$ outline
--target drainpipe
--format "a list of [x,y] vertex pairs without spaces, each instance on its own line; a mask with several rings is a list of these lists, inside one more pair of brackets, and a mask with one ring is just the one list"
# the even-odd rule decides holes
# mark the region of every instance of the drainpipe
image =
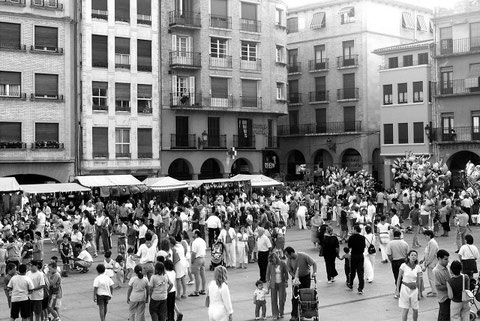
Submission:
[[75,176],[79,175],[81,165],[80,165],[82,156],[81,153],[81,141],[80,143],[81,133],[80,114],[78,91],[78,77],[79,65],[78,55],[79,57],[78,48],[78,36],[79,32],[78,27],[78,20],[80,16],[78,5],[78,1],[73,1],[74,10],[73,29],[73,53],[74,51],[73,60],[74,60],[73,77],[74,84],[73,89],[74,119],[74,137],[75,141],[74,154],[74,172]]
[[163,164],[162,159],[163,131],[163,116],[162,118],[163,110],[163,86],[162,79],[163,81],[162,50],[162,34],[163,30],[162,25],[162,12],[163,14],[162,5],[163,1],[158,1],[159,9],[159,24],[158,28],[159,40],[158,57],[159,73],[158,77],[159,89],[159,110],[160,115],[159,124],[160,137],[159,146],[159,153],[160,167],[157,172],[157,177],[159,173],[160,175]]

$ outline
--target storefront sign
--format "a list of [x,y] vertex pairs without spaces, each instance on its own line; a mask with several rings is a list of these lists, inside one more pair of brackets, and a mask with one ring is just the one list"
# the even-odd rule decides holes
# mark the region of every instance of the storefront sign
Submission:
[[268,174],[277,173],[279,172],[279,160],[277,154],[272,151],[264,151],[263,160],[263,169],[264,173]]
[[264,124],[253,124],[252,127],[253,133],[257,135],[262,135],[267,136],[268,134],[268,126]]
[[349,172],[354,171],[360,171],[363,167],[361,155],[344,155],[343,159],[342,160],[342,167],[347,169]]

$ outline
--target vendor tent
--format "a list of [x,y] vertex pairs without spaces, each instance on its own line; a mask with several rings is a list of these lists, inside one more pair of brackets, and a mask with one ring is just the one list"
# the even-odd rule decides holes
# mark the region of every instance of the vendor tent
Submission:
[[252,188],[270,187],[283,186],[283,183],[282,183],[264,175],[253,175],[239,174],[231,178],[234,178],[232,179],[245,180],[250,180]]
[[155,191],[170,191],[184,189],[191,187],[187,183],[178,180],[171,177],[165,176],[167,177],[158,177],[148,178],[143,181],[144,184],[148,187]]
[[75,179],[82,185],[88,187],[104,187],[127,186],[144,186],[144,184],[132,175],[94,175],[90,176],[77,176]]
[[17,180],[13,177],[0,177],[0,192],[4,192],[17,191],[21,190],[21,186],[18,184]]
[[24,192],[32,194],[39,194],[54,193],[61,192],[59,193],[76,192],[88,192],[92,191],[88,188],[75,183],[61,183],[59,184],[41,184],[21,185],[21,188]]
[[219,185],[229,183],[245,181],[247,181],[250,179],[237,179],[233,177],[231,178],[222,178],[214,179],[196,180],[192,180],[182,181],[185,182],[193,188],[198,188],[205,184]]

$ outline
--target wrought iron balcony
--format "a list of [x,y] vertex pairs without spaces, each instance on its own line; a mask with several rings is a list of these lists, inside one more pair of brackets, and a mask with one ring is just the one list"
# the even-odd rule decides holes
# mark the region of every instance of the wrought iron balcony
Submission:
[[152,70],[152,66],[150,65],[145,65],[137,64],[137,71],[146,72],[151,72]]
[[31,144],[31,149],[35,150],[36,149],[64,149],[64,143],[60,143],[57,141],[37,141]]
[[262,97],[241,96],[240,96],[241,106],[239,107],[246,108],[256,108],[261,109],[262,105]]
[[6,142],[4,141],[0,141],[0,149],[26,149],[26,143],[25,143],[18,141],[10,141]]
[[296,73],[301,73],[302,71],[301,67],[301,63],[299,62],[295,62],[297,63],[288,63],[287,66],[287,70],[289,74]]
[[347,68],[358,67],[358,55],[351,55],[349,56],[341,56],[337,57],[337,68]]
[[196,144],[196,135],[194,134],[171,134],[171,148],[174,149],[196,149],[197,145]]
[[431,131],[430,138],[432,142],[447,143],[463,142],[463,143],[475,141],[476,143],[480,143],[480,126],[462,126],[464,127],[436,128],[432,128]]
[[302,93],[294,92],[290,92],[292,93],[288,93],[288,103],[291,104],[301,104],[303,102],[302,97]]
[[395,63],[389,64],[387,61],[387,64],[380,65],[379,68],[380,70],[391,69],[407,67],[414,66],[425,65],[429,65],[431,61],[427,60],[414,60],[409,62],[400,61]]
[[278,126],[277,130],[279,136],[292,135],[320,134],[339,134],[353,132],[361,132],[361,121],[354,121],[348,122],[335,122],[315,123],[295,125],[286,125]]
[[95,150],[92,154],[92,157],[95,158],[102,158],[109,159],[109,153],[107,152],[95,152]]
[[30,96],[30,100],[48,100],[59,101],[63,101],[64,99],[63,95],[54,95],[39,93],[32,93]]
[[0,42],[0,50],[17,51],[26,51],[26,45],[18,44],[20,43],[10,42]]
[[309,92],[309,102],[313,103],[316,102],[329,102],[329,91],[327,90],[325,91],[319,91]]
[[153,153],[151,152],[144,152],[140,153],[139,151],[138,155],[138,159],[149,159],[153,158]]
[[116,152],[116,158],[131,158],[131,153],[120,152]]
[[434,45],[434,54],[436,57],[453,55],[474,53],[476,52],[480,52],[480,37],[470,37],[472,38],[450,39],[445,39],[441,40]]
[[201,108],[202,106],[202,95],[197,93],[184,93],[178,92],[176,93],[170,93],[170,107],[173,108]]
[[38,53],[63,54],[64,51],[63,48],[53,47],[46,47],[42,45],[37,45],[33,46],[33,44],[30,48],[30,51],[33,53]]
[[216,94],[209,97],[207,97],[206,106],[210,108],[217,109],[224,109],[233,108],[233,96],[231,95],[220,95]]
[[233,147],[243,149],[255,149],[255,135],[253,135],[246,137],[242,135],[233,135]]
[[241,56],[240,65],[240,69],[243,71],[261,71],[262,69],[261,59],[257,58],[250,58],[251,60],[246,59],[248,58],[242,57]]
[[115,111],[118,112],[131,112],[131,110],[130,101],[124,100],[116,100]]
[[174,10],[169,12],[169,26],[172,27],[179,27],[196,28],[200,28],[201,26],[201,17],[199,12],[191,12],[178,10]]
[[232,18],[229,16],[214,15],[210,15],[210,27],[217,28],[228,29],[232,29]]
[[170,67],[175,68],[201,68],[201,52],[193,52],[175,51],[171,51],[169,54]]
[[309,71],[311,72],[328,71],[329,69],[329,59],[327,58],[325,58],[321,60],[310,60],[309,63]]
[[201,146],[205,149],[226,149],[226,135],[207,135],[207,137],[206,141],[202,141]]
[[277,137],[278,136],[267,136],[266,139],[266,144],[265,148],[271,149],[275,149],[279,148],[279,141]]
[[229,56],[221,54],[210,54],[210,67],[226,69],[232,69],[232,56]]
[[108,20],[108,11],[104,10],[94,9],[92,9],[92,18],[95,19]]
[[337,100],[358,100],[359,98],[359,88],[344,88],[340,89],[337,89]]
[[130,55],[128,54],[122,54],[116,53],[115,56],[115,68],[122,69],[130,69]]
[[92,105],[92,110],[95,111],[108,111],[108,106],[106,105]]
[[252,20],[248,19],[240,18],[240,30],[243,31],[260,33],[261,31],[261,22],[257,20]]
[[138,98],[137,101],[137,112],[140,114],[152,114],[152,103],[151,99],[144,99]]
[[450,81],[440,82],[436,82],[432,83],[432,87],[433,93],[436,97],[444,97],[460,95],[467,95],[480,94],[480,84],[478,78],[473,78],[471,79],[459,79]]
[[1,4],[12,5],[21,6],[25,6],[25,0],[0,0],[0,6]]
[[63,4],[59,3],[59,1],[57,0],[31,0],[31,6],[37,8],[53,9],[58,10],[63,10]]

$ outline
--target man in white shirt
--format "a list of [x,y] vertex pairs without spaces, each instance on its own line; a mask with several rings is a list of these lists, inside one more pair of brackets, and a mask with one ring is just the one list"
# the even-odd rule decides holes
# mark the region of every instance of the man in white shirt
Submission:
[[19,265],[19,274],[12,277],[7,285],[7,289],[11,291],[11,310],[10,314],[11,320],[15,320],[19,317],[19,313],[23,320],[29,320],[30,316],[31,308],[30,310],[31,304],[29,300],[28,293],[34,289],[34,285],[30,278],[25,275],[28,267],[24,264]]
[[157,250],[155,246],[152,241],[152,234],[148,232],[145,236],[145,243],[140,245],[136,255],[139,259],[139,264],[142,268],[145,276],[146,274],[149,280],[153,274],[154,270],[154,266],[153,265],[156,259],[156,254]]
[[96,302],[99,307],[100,321],[105,321],[107,310],[107,305],[112,296],[113,288],[114,283],[112,279],[105,274],[105,266],[102,264],[98,264],[96,268],[98,275],[95,279],[93,285],[94,289],[93,296],[94,302]]
[[80,273],[86,273],[93,263],[93,259],[89,252],[85,249],[82,250],[82,245],[77,243],[76,247],[76,251],[80,253],[78,255],[74,260],[74,267],[76,267],[79,271],[80,269]]
[[[195,292],[188,296],[197,296],[206,294],[205,289],[206,284],[205,269],[205,259],[207,246],[205,240],[201,239],[201,234],[199,230],[194,230],[192,235],[194,239],[191,245],[191,271],[195,277]],[[200,280],[201,282],[201,291],[200,288]]]
[[43,211],[39,211],[37,215],[37,226],[36,231],[39,231],[42,235],[42,239],[44,236],[44,231],[46,223],[46,216],[44,212]]
[[297,215],[298,227],[300,229],[307,229],[306,222],[306,215],[308,211],[307,206],[306,208],[305,203],[303,200],[300,204],[300,206],[298,207],[296,215]]
[[218,236],[220,232],[221,225],[221,221],[218,216],[218,212],[215,211],[215,212],[210,215],[207,219],[206,221],[206,225],[208,229],[208,243],[210,248],[211,248]]
[[144,219],[142,218],[138,220],[138,231],[139,245],[141,245],[145,243],[146,239],[145,239],[148,229],[146,225],[144,223]]
[[33,291],[29,294],[29,298],[31,302],[32,311],[32,321],[35,314],[35,321],[42,321],[42,301],[44,297],[43,287],[45,286],[44,274],[38,271],[38,265],[32,263],[31,270],[26,273],[26,276],[31,279],[33,286]]
[[235,269],[236,261],[236,233],[234,229],[230,226],[230,222],[226,220],[224,229],[222,229],[218,238],[225,246],[225,263],[227,268],[231,267]]

